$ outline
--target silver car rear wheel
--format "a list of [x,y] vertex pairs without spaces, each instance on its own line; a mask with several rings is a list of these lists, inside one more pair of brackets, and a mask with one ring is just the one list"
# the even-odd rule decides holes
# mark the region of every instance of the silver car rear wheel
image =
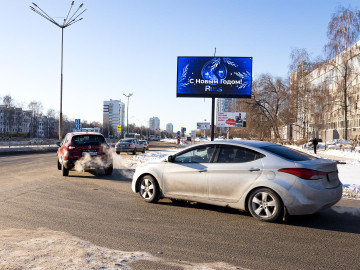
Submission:
[[252,216],[262,221],[274,222],[279,218],[282,212],[282,203],[280,198],[275,192],[270,189],[266,188],[262,188],[253,191],[250,196],[248,202],[248,207],[250,212]]
[[157,182],[153,177],[149,175],[144,175],[140,181],[139,187],[140,195],[144,201],[152,203],[158,201],[159,197],[159,187]]

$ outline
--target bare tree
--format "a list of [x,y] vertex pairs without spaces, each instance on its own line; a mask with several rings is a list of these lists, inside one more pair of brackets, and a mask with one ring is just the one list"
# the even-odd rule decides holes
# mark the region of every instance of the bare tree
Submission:
[[290,69],[290,87],[289,108],[291,112],[291,117],[293,117],[294,132],[298,132],[297,137],[306,138],[308,133],[309,123],[309,119],[311,91],[310,87],[309,76],[308,76],[313,69],[314,63],[311,59],[310,55],[306,49],[293,49],[290,55],[291,60]]
[[91,123],[90,121],[90,126],[93,127],[97,127],[101,129],[102,129],[103,125],[101,123],[97,121],[92,121]]
[[7,94],[9,95],[6,95],[2,98],[3,104],[6,108],[13,107],[15,107],[15,100],[10,96],[12,95]]
[[43,107],[42,103],[38,101],[33,101],[28,104],[28,109],[32,112],[30,122],[30,129],[29,127],[30,133],[30,137],[35,137],[37,134],[38,127],[41,114]]
[[44,115],[43,128],[45,136],[45,137],[50,138],[55,138],[57,135],[56,131],[57,123],[55,116],[55,110],[53,109],[48,109],[48,110],[45,116]]
[[4,110],[3,121],[5,129],[5,135],[7,131],[9,133],[7,134],[12,134],[16,128],[17,127],[13,127],[16,125],[16,121],[15,123],[17,117],[15,109],[15,102],[13,98],[9,94],[2,97],[2,103],[4,106]]
[[[290,123],[292,119],[288,117],[289,113],[288,109],[289,88],[288,83],[284,80],[280,78],[274,78],[268,74],[261,74],[259,79],[254,81],[253,86],[253,100],[248,104],[252,104],[251,112],[253,113],[252,117],[257,116],[258,119],[261,119],[261,123],[262,127],[265,127],[272,131],[273,136],[277,139],[281,139],[281,134],[280,127]],[[257,123],[255,120],[253,124]]]
[[329,81],[325,80],[322,82],[315,86],[317,87],[312,88],[311,97],[312,101],[310,105],[312,130],[310,131],[314,137],[320,137],[319,131],[322,130],[325,132],[323,137],[326,141],[326,130],[331,128],[328,120],[333,119],[334,110],[333,112],[334,104],[334,97],[330,94]]
[[353,100],[353,96],[355,96],[355,90],[352,85],[359,75],[359,71],[355,70],[355,56],[359,55],[360,49],[359,45],[352,46],[357,40],[360,30],[360,14],[359,10],[355,10],[341,6],[339,6],[337,12],[333,14],[328,26],[328,42],[325,46],[325,51],[328,57],[331,58],[323,68],[332,72],[331,76],[335,87],[333,90],[335,97],[334,102],[342,111],[339,115],[339,117],[343,117],[343,123],[342,127],[344,128],[344,139],[348,139],[348,116],[352,108],[357,108],[358,100]]

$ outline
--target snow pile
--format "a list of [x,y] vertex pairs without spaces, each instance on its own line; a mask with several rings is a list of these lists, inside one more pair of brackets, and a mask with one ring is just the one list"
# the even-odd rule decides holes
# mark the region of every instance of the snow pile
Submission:
[[175,143],[177,143],[177,139],[174,139],[166,138],[164,139],[159,140],[162,142],[171,143],[177,144]]
[[360,200],[360,185],[356,185],[354,184],[350,185],[348,184],[344,184],[343,189],[343,196],[344,198]]
[[134,169],[139,165],[146,162],[153,161],[160,161],[164,159],[168,156],[177,152],[181,150],[178,149],[171,149],[167,150],[152,152],[146,154],[136,155],[134,156],[126,162],[126,167],[131,168],[129,169]]
[[202,137],[199,137],[195,138],[195,141],[198,142],[206,142],[211,140],[207,137],[206,138]]
[[[159,141],[163,142],[175,144],[177,144],[177,139],[176,139],[164,138],[166,139],[162,139]],[[180,140],[180,145],[187,145],[188,143],[187,141],[183,141],[185,140],[183,139]]]
[[139,261],[151,261],[162,265],[166,268],[174,268],[206,270],[217,269],[242,269],[223,262],[203,263],[194,263],[186,261],[168,261],[164,259],[153,256],[145,252],[128,252],[101,247],[80,239],[67,233],[56,231],[52,231],[44,228],[40,228],[36,230],[14,229],[0,230],[0,269],[102,269],[131,269],[131,263]]
[[52,231],[42,228],[37,230],[11,229],[0,231],[0,268],[3,269],[129,269],[128,264],[135,261],[150,259],[151,256],[143,252],[127,252],[100,247],[63,232]]

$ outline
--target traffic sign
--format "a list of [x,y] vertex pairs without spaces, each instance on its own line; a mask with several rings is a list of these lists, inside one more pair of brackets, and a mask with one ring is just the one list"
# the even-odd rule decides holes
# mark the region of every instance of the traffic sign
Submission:
[[81,128],[81,123],[80,119],[75,119],[75,130],[80,130]]

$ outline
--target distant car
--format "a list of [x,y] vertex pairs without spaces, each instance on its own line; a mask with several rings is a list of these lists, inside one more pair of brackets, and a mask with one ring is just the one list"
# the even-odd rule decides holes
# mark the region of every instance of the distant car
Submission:
[[149,145],[147,141],[148,140],[140,140],[139,143],[144,145],[146,150],[150,149],[149,148]]
[[286,214],[293,215],[299,215],[312,214],[322,209],[332,206],[340,200],[342,195],[342,184],[338,178],[337,162],[330,160],[317,158],[307,154],[277,144],[258,141],[242,141],[231,140],[205,143],[189,147],[161,161],[152,161],[138,166],[133,176],[132,185],[133,192],[138,193],[145,202],[155,202],[161,198],[167,198],[198,202],[234,208],[249,211],[252,216],[262,221],[274,222]]
[[73,170],[77,161],[81,160],[83,158],[87,157],[90,159],[85,162],[81,164],[85,169],[92,168],[105,168],[105,175],[111,175],[113,171],[113,163],[111,151],[110,146],[106,142],[105,138],[101,133],[93,132],[74,132],[66,134],[66,135],[61,143],[59,141],[57,144],[59,147],[57,151],[58,158],[57,163],[58,169],[62,171],[62,176],[68,176],[70,170]]
[[132,153],[136,156],[136,152],[140,152],[145,153],[145,149],[147,148],[136,139],[121,139],[117,144],[116,142],[115,149],[116,153],[119,154],[122,152],[125,152]]
[[188,141],[191,141],[192,140],[191,136],[189,136],[185,139]]

